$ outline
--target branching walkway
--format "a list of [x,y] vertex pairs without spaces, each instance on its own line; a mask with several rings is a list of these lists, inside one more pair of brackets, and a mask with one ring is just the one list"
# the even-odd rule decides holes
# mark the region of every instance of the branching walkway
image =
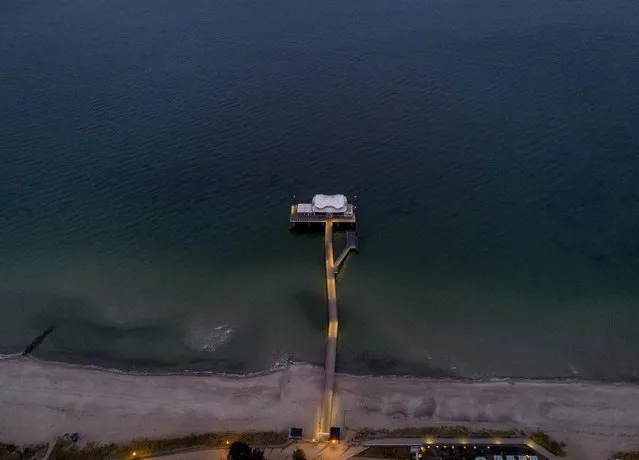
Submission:
[[358,251],[358,238],[356,232],[347,232],[346,237],[346,245],[342,252],[339,256],[335,262],[335,271],[337,272],[344,261],[348,255],[350,251]]

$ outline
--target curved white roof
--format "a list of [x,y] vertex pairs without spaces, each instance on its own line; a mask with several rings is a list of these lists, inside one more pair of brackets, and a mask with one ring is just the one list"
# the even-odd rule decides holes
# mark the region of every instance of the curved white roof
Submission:
[[319,194],[314,196],[312,200],[312,204],[314,212],[335,213],[339,213],[347,211],[347,200],[345,195],[325,195]]

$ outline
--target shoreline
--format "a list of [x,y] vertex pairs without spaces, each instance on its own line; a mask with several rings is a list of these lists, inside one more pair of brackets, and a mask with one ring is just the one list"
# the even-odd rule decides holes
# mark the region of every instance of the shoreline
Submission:
[[[66,432],[79,432],[83,440],[101,443],[120,442],[143,437],[175,437],[201,432],[287,430],[291,427],[302,427],[306,433],[313,433],[322,395],[323,373],[320,367],[294,364],[259,375],[247,376],[224,376],[207,374],[141,375],[38,360],[30,357],[0,360],[0,410],[13,416],[0,421],[0,440],[24,444],[46,442]],[[345,427],[350,430],[462,425],[474,428],[540,430],[568,443],[570,458],[586,459],[604,458],[613,451],[639,449],[639,386],[626,383],[552,382],[506,379],[486,381],[337,374],[333,425]]]
[[[185,369],[176,371],[148,370],[139,371],[95,364],[61,361],[53,359],[44,359],[31,355],[23,356],[21,352],[13,354],[0,354],[0,362],[29,361],[46,365],[53,365],[81,370],[93,370],[108,373],[136,376],[160,377],[167,376],[220,377],[232,379],[244,379],[267,375],[293,367],[304,367],[323,370],[323,366],[314,364],[290,360],[283,364],[277,364],[271,368],[260,371],[249,372],[243,374],[212,371],[192,370]],[[639,379],[629,380],[609,380],[591,379],[584,377],[512,377],[508,376],[498,377],[485,377],[479,378],[455,376],[427,376],[408,374],[379,374],[343,372],[336,372],[341,376],[360,378],[416,379],[443,382],[466,383],[494,383],[505,382],[522,383],[526,382],[535,383],[582,383],[595,385],[632,386],[639,388]]]

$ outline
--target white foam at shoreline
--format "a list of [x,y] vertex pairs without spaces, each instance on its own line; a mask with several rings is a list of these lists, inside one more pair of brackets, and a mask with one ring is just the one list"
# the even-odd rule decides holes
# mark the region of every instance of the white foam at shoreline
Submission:
[[[0,360],[9,361],[18,361],[23,360],[48,365],[53,365],[71,369],[83,370],[89,370],[133,376],[147,376],[151,377],[174,376],[207,376],[237,379],[259,377],[283,371],[289,369],[304,369],[323,370],[323,366],[292,360],[286,354],[277,360],[271,368],[253,372],[241,373],[210,371],[198,369],[186,369],[175,371],[129,370],[83,363],[75,363],[46,359],[41,359],[32,355],[24,356],[20,353],[11,355],[0,355]],[[411,380],[459,383],[467,384],[506,383],[571,384],[582,384],[608,386],[626,386],[639,387],[639,382],[611,381],[589,379],[578,377],[537,378],[504,377],[466,378],[445,376],[439,377],[426,377],[414,375],[398,374],[360,374],[344,372],[337,372],[341,376],[358,379]]]
[[6,360],[18,358],[22,356],[22,353],[14,353],[12,354],[0,354],[0,360]]

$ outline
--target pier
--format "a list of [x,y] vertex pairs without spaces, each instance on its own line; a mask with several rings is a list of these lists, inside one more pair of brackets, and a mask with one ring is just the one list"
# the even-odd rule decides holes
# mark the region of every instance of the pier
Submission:
[[337,353],[338,319],[334,256],[333,251],[333,221],[327,220],[325,224],[325,253],[327,300],[329,326],[326,346],[325,367],[325,381],[322,408],[319,427],[320,435],[328,435],[331,425],[334,388],[335,372]]
[[351,251],[358,252],[358,236],[355,230],[346,232],[346,245],[336,261],[334,257],[333,239],[334,227],[340,224],[345,224],[354,229],[356,228],[356,219],[355,208],[352,204],[348,204],[345,196],[341,195],[328,196],[324,195],[316,195],[311,204],[294,204],[291,208],[290,222],[293,226],[319,224],[324,226],[325,266],[328,318],[328,328],[325,359],[325,378],[318,430],[318,437],[326,439],[329,435],[332,427],[336,361],[337,357],[338,315],[336,284],[336,275],[339,268]]

